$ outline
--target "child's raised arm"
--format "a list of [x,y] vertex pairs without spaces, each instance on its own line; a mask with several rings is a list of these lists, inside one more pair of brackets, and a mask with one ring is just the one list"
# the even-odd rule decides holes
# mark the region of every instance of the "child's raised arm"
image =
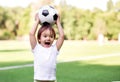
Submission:
[[58,29],[59,35],[58,39],[56,43],[57,48],[59,51],[64,41],[64,32],[62,26],[61,27],[60,17],[58,16],[56,23]]
[[38,25],[40,21],[38,17],[38,12],[35,16],[35,22],[33,26],[30,31],[29,35],[30,39],[31,48],[34,49],[35,45],[36,47],[37,41],[35,36]]

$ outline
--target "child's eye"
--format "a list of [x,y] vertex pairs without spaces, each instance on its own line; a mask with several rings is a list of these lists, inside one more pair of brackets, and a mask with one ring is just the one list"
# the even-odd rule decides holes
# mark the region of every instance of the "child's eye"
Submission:
[[49,36],[52,38],[53,38],[53,36]]
[[43,37],[48,37],[46,35]]

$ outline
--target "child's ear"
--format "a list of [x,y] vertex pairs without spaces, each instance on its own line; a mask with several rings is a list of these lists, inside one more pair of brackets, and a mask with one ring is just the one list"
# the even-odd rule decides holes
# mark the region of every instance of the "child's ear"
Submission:
[[40,43],[41,40],[39,38],[38,42]]

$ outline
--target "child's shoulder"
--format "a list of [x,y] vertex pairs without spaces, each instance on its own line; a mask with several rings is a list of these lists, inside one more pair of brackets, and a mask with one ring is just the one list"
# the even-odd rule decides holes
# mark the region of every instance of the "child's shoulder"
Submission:
[[37,43],[34,48],[35,49],[32,49],[33,52],[41,48],[42,48],[41,44]]

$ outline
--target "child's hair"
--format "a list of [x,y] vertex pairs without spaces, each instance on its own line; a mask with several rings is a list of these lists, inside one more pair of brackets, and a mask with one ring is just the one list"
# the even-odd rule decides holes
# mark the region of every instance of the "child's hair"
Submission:
[[51,25],[42,25],[40,29],[38,30],[37,39],[40,44],[39,40],[41,37],[42,32],[48,29],[50,30],[50,33],[54,35],[54,40],[56,38],[56,34],[54,30]]

